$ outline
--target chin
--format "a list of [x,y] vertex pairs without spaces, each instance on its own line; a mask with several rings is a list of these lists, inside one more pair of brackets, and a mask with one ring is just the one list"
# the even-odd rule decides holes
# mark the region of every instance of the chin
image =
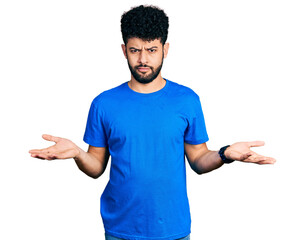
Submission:
[[147,84],[153,81],[155,79],[136,79],[136,78],[134,79],[140,83],[145,84]]

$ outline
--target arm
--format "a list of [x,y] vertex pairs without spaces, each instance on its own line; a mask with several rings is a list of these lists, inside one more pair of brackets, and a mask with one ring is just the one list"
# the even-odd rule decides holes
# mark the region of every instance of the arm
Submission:
[[48,160],[61,159],[65,159],[74,158],[75,161],[79,169],[89,176],[93,178],[97,178],[102,175],[107,165],[110,155],[107,147],[97,147],[89,146],[87,153],[84,151],[68,139],[56,137],[49,135],[43,135],[43,138],[48,141],[52,141],[55,142],[55,145],[44,149],[40,149],[30,150],[29,152],[31,156],[36,158]]
[[108,148],[104,147],[94,147],[90,145],[89,146],[88,151],[86,152],[80,149],[80,154],[74,157],[74,159],[79,169],[89,176],[93,178],[97,178],[103,174],[105,170],[110,156]]
[[201,174],[209,172],[218,168],[222,166],[223,164],[219,155],[217,151],[212,151],[207,148],[206,143],[195,145],[184,143],[184,146],[187,159],[191,167],[197,174]]
[[[201,174],[206,173],[221,167],[223,163],[217,151],[212,151],[207,148],[206,143],[195,145],[184,143],[185,152],[188,160],[191,167],[196,173]],[[232,144],[229,148],[226,149],[225,154],[226,158],[238,161],[255,163],[260,164],[273,164],[276,160],[272,158],[263,156],[256,153],[250,150],[251,146],[252,147],[264,146],[264,142],[258,141],[253,142],[240,142]]]

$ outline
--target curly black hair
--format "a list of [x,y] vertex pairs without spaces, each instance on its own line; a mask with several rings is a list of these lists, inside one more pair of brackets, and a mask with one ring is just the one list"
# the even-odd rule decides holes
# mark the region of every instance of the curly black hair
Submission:
[[133,8],[122,15],[121,20],[121,30],[124,43],[127,44],[128,39],[133,37],[137,37],[143,40],[148,41],[154,40],[159,38],[161,42],[164,45],[167,39],[169,23],[168,17],[163,10],[155,6],[145,6],[141,5]]

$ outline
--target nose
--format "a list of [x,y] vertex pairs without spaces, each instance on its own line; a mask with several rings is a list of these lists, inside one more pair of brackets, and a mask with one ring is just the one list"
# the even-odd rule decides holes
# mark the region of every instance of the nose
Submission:
[[140,51],[138,62],[142,64],[147,64],[148,62],[148,57],[146,51],[142,51],[144,50]]

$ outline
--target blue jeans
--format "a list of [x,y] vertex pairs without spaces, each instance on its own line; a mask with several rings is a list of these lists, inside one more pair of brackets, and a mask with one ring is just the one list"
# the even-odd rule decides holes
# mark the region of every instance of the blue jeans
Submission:
[[[105,234],[105,240],[125,240],[123,239],[114,237],[107,234]],[[190,235],[187,236],[182,238],[176,239],[177,240],[190,240]]]

